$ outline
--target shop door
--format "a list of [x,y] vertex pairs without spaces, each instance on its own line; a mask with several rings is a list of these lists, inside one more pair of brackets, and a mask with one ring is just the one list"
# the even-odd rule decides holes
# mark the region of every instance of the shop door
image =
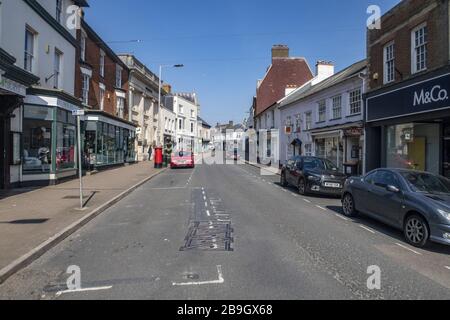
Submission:
[[411,162],[411,166],[416,170],[425,171],[426,167],[426,138],[422,137],[415,137],[413,143],[408,143],[408,153],[409,159],[407,159]]
[[0,189],[4,189],[5,187],[5,173],[6,161],[5,157],[6,153],[5,146],[5,122],[3,117],[0,117]]

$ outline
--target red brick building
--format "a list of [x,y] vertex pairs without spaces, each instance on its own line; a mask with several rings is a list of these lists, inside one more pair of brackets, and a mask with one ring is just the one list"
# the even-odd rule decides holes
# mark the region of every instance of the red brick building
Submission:
[[[272,47],[272,64],[268,69],[264,78],[258,82],[256,93],[256,100],[255,117],[257,122],[261,115],[286,95],[286,90],[291,90],[301,86],[313,78],[312,72],[305,59],[304,58],[292,57],[289,56],[289,48],[284,45],[276,45]],[[264,127],[260,122],[258,128]]]
[[87,113],[84,125],[85,133],[84,149],[85,153],[85,163],[89,168],[93,169],[105,166],[118,165],[135,160],[134,143],[136,128],[134,124],[128,121],[129,117],[128,91],[129,69],[113,51],[86,22],[82,19],[81,29],[77,31],[77,40],[79,44],[76,59],[76,70],[75,93],[76,97],[80,98]]
[[449,0],[404,0],[384,15],[381,19],[381,28],[367,31],[367,49],[369,76],[368,83],[369,91],[365,97],[366,144],[371,146],[366,151],[366,170],[382,167],[399,167],[429,171],[450,177],[450,75]]

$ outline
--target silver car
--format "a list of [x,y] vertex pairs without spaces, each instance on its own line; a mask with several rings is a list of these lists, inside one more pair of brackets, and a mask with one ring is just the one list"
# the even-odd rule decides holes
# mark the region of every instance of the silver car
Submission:
[[425,247],[429,241],[450,245],[450,180],[441,176],[425,172],[402,169],[377,169],[362,177],[350,177],[345,184],[342,199],[343,211],[346,216],[353,216],[360,212],[403,231],[407,242],[416,247]]

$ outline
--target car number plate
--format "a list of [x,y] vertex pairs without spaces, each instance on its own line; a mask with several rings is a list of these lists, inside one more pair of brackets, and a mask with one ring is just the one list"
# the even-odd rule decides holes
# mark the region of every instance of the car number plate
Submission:
[[326,182],[324,183],[325,187],[335,188],[339,188],[342,186],[338,183],[332,183]]

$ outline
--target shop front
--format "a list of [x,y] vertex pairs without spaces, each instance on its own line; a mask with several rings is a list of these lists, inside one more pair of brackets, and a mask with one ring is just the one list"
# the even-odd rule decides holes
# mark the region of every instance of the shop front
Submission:
[[367,137],[366,170],[370,170],[382,167],[392,167],[426,171],[450,177],[450,105],[449,101],[450,79],[450,70],[446,68],[400,84],[393,88],[369,93],[366,97],[366,133]]
[[0,48],[0,189],[10,189],[19,186],[20,182],[21,158],[21,127],[23,101],[26,95],[27,88],[38,82],[39,78],[27,72],[15,65],[16,59]]
[[315,147],[315,156],[326,159],[334,163],[341,172],[351,175],[361,174],[362,170],[362,153],[364,138],[363,130],[361,121],[356,123],[353,123],[311,131]]
[[136,161],[135,143],[136,137],[136,128],[133,124],[100,111],[91,111],[87,113],[84,125],[85,138],[84,143],[84,165],[87,170],[97,170],[105,167],[121,165],[128,163],[132,163]]
[[33,92],[27,96],[24,102],[22,118],[21,143],[22,157],[21,186],[34,185],[52,185],[57,183],[61,180],[76,176],[78,164],[77,165],[76,128],[76,118],[72,115],[72,111],[80,109],[78,100],[67,94],[51,90],[43,90],[33,89]]

